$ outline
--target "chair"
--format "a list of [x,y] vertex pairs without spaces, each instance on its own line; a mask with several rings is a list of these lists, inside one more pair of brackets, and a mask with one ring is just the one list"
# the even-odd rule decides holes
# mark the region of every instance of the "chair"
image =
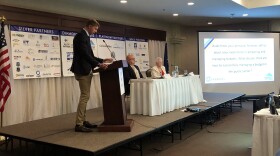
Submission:
[[146,77],[151,77],[151,75],[152,69],[148,69],[146,72]]

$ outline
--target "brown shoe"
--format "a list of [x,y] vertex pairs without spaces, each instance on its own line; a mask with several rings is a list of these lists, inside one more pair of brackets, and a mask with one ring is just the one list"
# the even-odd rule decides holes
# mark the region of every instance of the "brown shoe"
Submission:
[[83,125],[76,125],[75,128],[75,132],[92,132],[92,130],[91,129],[86,127]]
[[88,121],[84,121],[83,124],[84,127],[89,128],[97,128],[97,125],[89,123]]

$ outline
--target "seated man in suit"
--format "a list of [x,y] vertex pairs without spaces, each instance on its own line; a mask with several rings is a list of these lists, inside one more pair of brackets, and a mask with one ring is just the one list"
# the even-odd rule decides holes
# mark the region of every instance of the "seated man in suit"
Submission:
[[123,72],[124,74],[124,79],[125,91],[125,95],[130,95],[130,79],[134,79],[143,78],[143,76],[140,71],[139,67],[136,65],[135,64],[135,58],[133,54],[128,54],[126,58],[126,59],[128,63],[128,67],[125,67]]
[[163,62],[162,58],[158,57],[156,59],[156,67],[155,65],[152,69],[151,76],[153,78],[163,78],[166,73],[165,67],[161,64],[164,64],[161,62]]

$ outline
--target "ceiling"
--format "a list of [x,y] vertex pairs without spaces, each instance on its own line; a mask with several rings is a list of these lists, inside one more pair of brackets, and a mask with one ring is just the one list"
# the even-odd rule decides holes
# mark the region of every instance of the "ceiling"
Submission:
[[[106,9],[111,11],[115,11],[125,13],[157,20],[185,25],[198,26],[202,26],[207,25],[207,22],[211,21],[215,25],[228,24],[253,21],[258,21],[272,19],[280,19],[280,1],[273,4],[276,6],[262,7],[248,9],[236,3],[231,0],[126,0],[129,1],[125,4],[121,4],[119,0],[76,0],[77,2],[86,4],[87,5],[91,5],[100,9]],[[188,6],[186,2],[193,2],[196,3],[192,6]],[[177,13],[180,15],[177,17],[173,17],[172,14]],[[241,15],[245,13],[249,15],[246,18]],[[249,0],[253,2],[259,0]]]

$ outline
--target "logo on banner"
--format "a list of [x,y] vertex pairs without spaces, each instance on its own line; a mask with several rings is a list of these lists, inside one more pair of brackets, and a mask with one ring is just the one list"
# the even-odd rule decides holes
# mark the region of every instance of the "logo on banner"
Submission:
[[44,68],[50,68],[50,64],[44,64]]
[[19,49],[15,49],[14,52],[15,53],[23,53],[23,51]]
[[39,38],[41,40],[48,40],[49,39],[48,36],[44,35],[40,35]]
[[[34,40],[36,36],[35,34],[28,34],[28,39],[30,39]],[[37,42],[38,42],[38,41],[37,40]]]
[[28,53],[29,55],[33,55],[34,53],[34,49],[30,49],[32,48],[28,49]]
[[39,69],[43,67],[42,65],[34,65],[33,67],[37,69]]
[[23,40],[23,43],[25,46],[29,46],[29,40]]
[[19,77],[24,77],[24,74],[17,74],[14,76]]
[[44,47],[49,47],[49,44],[45,43],[44,42]]
[[53,67],[56,68],[60,67],[60,65],[59,65],[51,65],[52,69]]
[[118,49],[123,49],[123,47],[119,46],[116,42],[113,47],[113,48]]
[[33,61],[43,61],[43,59],[41,58],[33,58]]
[[58,41],[59,37],[57,36],[51,36],[53,42],[54,41]]
[[14,56],[14,60],[17,60],[21,58],[21,56]]
[[35,43],[36,47],[40,47],[40,42],[38,40],[36,44]]
[[16,42],[13,42],[12,45],[12,47],[18,46],[20,44]]
[[66,52],[67,56],[67,60],[73,60],[73,52]]
[[31,78],[35,76],[34,75],[26,75],[27,78]]
[[38,50],[38,53],[48,53],[48,50]]
[[68,39],[64,39],[63,47],[71,48],[71,44],[69,43]]
[[55,58],[51,58],[49,59],[53,61],[60,60],[60,58],[53,57]]
[[26,56],[25,59],[25,60],[30,61],[31,60],[30,57]]
[[19,72],[21,71],[20,66],[20,62],[16,62],[16,71]]
[[50,52],[48,53],[50,54],[60,54],[58,51],[54,50]]
[[19,42],[21,40],[17,39],[14,39],[11,41],[15,42]]
[[30,67],[31,66],[23,65],[23,69],[29,69]]
[[24,34],[12,34],[12,36],[17,37],[24,37]]
[[39,70],[36,71],[36,76],[39,77],[41,77],[41,74]]
[[51,73],[44,73],[41,75],[46,76],[51,76]]
[[53,73],[54,76],[61,76],[61,73]]

